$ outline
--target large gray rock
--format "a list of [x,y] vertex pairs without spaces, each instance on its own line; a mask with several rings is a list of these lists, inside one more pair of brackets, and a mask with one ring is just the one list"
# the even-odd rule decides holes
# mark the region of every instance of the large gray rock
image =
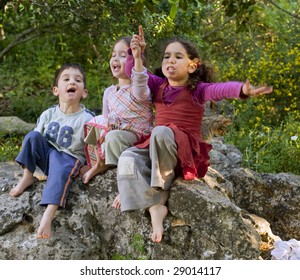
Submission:
[[24,135],[30,131],[35,127],[35,124],[29,123],[26,122],[19,118],[15,116],[4,116],[0,117],[0,133],[5,135],[8,134],[15,134]]
[[232,171],[228,178],[235,186],[233,193],[233,199],[237,205],[246,210],[259,216],[263,217],[269,221],[275,234],[280,235],[282,239],[286,240],[293,239],[300,239],[300,176],[286,173],[272,174],[259,174],[253,171],[246,169],[240,168]]
[[[227,198],[226,194],[213,189],[202,181],[191,182],[187,183],[179,179],[175,183],[169,202],[170,211],[165,223],[166,230],[163,241],[159,244],[153,244],[150,240],[150,219],[146,212],[142,210],[123,213],[111,207],[112,202],[117,193],[115,170],[110,170],[103,175],[98,176],[86,187],[79,179],[75,182],[69,197],[66,209],[59,211],[53,223],[53,237],[48,240],[36,239],[35,233],[44,209],[38,205],[44,183],[40,181],[29,188],[18,198],[12,198],[7,195],[11,186],[3,185],[0,197],[0,259],[112,259],[116,258],[173,259],[259,259],[260,253],[261,238],[257,231],[243,217],[243,211],[237,207]],[[17,174],[19,167],[15,165],[9,164],[9,170]],[[1,163],[1,176],[7,176],[3,170],[6,164]],[[11,178],[10,185],[18,181]]]
[[[9,197],[8,193],[12,186],[16,184],[22,173],[21,167],[14,163],[0,163],[0,259],[118,259],[199,259],[203,260],[222,259],[244,259],[248,260],[269,259],[274,240],[288,236],[295,238],[299,221],[299,192],[298,177],[293,175],[271,174],[255,175],[259,179],[253,179],[253,173],[239,167],[235,157],[228,161],[227,154],[235,150],[231,147],[223,148],[219,152],[226,157],[226,168],[212,158],[212,165],[205,177],[201,180],[185,181],[179,178],[174,182],[168,203],[169,213],[164,222],[165,232],[162,242],[157,244],[150,241],[151,225],[149,214],[142,209],[123,213],[111,207],[112,202],[117,194],[116,169],[108,170],[105,174],[97,176],[86,186],[78,178],[74,183],[69,195],[66,209],[58,211],[53,222],[53,237],[48,240],[36,238],[35,234],[44,210],[39,204],[45,181],[37,182],[30,187],[18,198]],[[276,210],[278,206],[283,207],[282,199],[283,193],[286,198],[284,202],[291,213]],[[270,187],[278,184],[278,190],[259,192],[260,186]],[[221,175],[222,170],[226,170],[226,176]],[[275,222],[280,220],[280,228]],[[276,236],[271,232],[276,228]],[[292,198],[289,205],[288,197]],[[220,138],[216,147],[220,145]],[[281,186],[283,191],[278,191]],[[218,168],[214,168],[214,162]]]

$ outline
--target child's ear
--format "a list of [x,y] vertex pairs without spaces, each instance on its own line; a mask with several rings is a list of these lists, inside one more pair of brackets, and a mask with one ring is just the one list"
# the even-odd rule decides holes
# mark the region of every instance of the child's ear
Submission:
[[84,89],[82,94],[82,98],[87,98],[88,94],[88,90],[86,89]]
[[192,60],[189,65],[189,69],[188,70],[190,74],[195,72],[197,69],[201,64],[200,60],[197,58],[196,58]]
[[57,86],[53,86],[52,91],[55,96],[58,96],[59,95],[58,88]]

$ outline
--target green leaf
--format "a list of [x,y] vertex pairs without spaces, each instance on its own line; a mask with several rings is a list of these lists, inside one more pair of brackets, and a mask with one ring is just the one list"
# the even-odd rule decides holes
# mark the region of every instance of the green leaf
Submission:
[[170,10],[170,14],[169,14],[172,19],[174,19],[176,16],[178,9],[178,8],[177,4],[172,4]]

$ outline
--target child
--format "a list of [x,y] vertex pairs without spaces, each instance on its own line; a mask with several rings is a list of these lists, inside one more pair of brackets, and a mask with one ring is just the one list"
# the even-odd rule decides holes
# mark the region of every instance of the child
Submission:
[[84,144],[84,134],[83,125],[95,115],[86,109],[84,105],[80,103],[81,98],[86,98],[88,94],[84,72],[81,66],[77,64],[64,64],[57,72],[54,80],[53,93],[59,100],[59,104],[51,107],[42,113],[37,122],[36,128],[25,136],[22,149],[16,160],[24,169],[22,178],[18,183],[10,192],[11,196],[15,197],[22,194],[22,192],[36,181],[33,175],[37,165],[47,176],[47,181],[42,196],[41,205],[46,207],[37,232],[37,238],[50,238],[52,234],[51,229],[52,221],[56,212],[59,207],[64,208],[66,203],[66,198],[73,180],[79,173],[81,166],[85,163]]
[[[250,96],[257,96],[273,92],[271,87],[264,87],[253,88],[248,81],[244,84],[242,82],[210,83],[211,73],[201,61],[197,50],[190,42],[179,39],[175,39],[168,42],[164,50],[160,74],[163,73],[164,77],[149,74],[148,84],[154,96],[154,103],[156,111],[155,119],[156,123],[149,138],[143,144],[130,148],[120,155],[118,167],[118,185],[119,195],[112,205],[124,211],[145,208],[149,210],[152,226],[152,234],[151,238],[153,242],[160,242],[163,235],[163,221],[168,211],[166,204],[171,186],[176,176],[182,175],[185,180],[191,180],[200,177],[204,177],[208,169],[209,152],[212,147],[201,138],[201,125],[206,101],[212,100],[216,101],[227,98],[240,98],[244,99]],[[132,44],[144,43],[143,32],[138,35],[133,35]],[[142,73],[132,72],[133,78],[138,79],[139,75],[143,75],[148,72],[144,69]],[[128,61],[127,65],[131,70],[132,62]],[[137,55],[134,60],[142,60]]]
[[[126,149],[132,146],[137,142],[148,137],[151,131],[153,119],[151,93],[147,86],[148,76],[144,75],[138,80],[134,79],[133,82],[125,73],[125,64],[131,39],[130,37],[121,37],[114,45],[110,62],[111,71],[113,76],[118,79],[118,84],[111,86],[105,90],[103,98],[103,106],[102,115],[96,117],[85,125],[85,131],[86,153],[88,168],[83,169],[82,175],[83,183],[88,183],[91,178],[100,173],[102,173],[112,166],[117,166],[119,155]],[[136,60],[135,68],[138,72],[143,70],[143,60]],[[140,44],[132,48],[134,55],[142,51]]]

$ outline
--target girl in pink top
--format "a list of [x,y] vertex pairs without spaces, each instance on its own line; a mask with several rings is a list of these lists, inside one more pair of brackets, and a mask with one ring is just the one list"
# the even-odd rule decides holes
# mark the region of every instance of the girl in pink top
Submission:
[[[104,93],[102,115],[97,116],[85,125],[85,140],[86,144],[85,149],[87,162],[87,166],[82,169],[82,179],[84,183],[88,183],[91,178],[100,173],[102,173],[112,166],[116,166],[120,155],[125,149],[146,138],[151,134],[153,118],[152,107],[152,99],[150,91],[147,85],[148,77],[146,74],[138,79],[128,77],[125,72],[125,64],[127,56],[127,52],[130,46],[131,37],[121,37],[114,45],[110,61],[110,66],[112,74],[118,81],[117,85],[113,85],[107,88]],[[134,65],[138,69],[138,65]]]
[[[147,73],[149,77],[148,85],[154,95],[155,115],[155,125],[149,138],[143,143],[135,147],[130,148],[120,155],[118,167],[118,178],[119,200],[115,201],[113,206],[124,211],[144,208],[149,210],[153,230],[151,238],[153,242],[160,242],[163,235],[163,221],[168,212],[166,204],[171,186],[177,176],[182,175],[187,181],[200,177],[204,177],[208,169],[209,152],[212,146],[202,141],[201,126],[206,101],[212,100],[216,101],[227,98],[240,98],[244,99],[272,92],[272,87],[265,86],[254,88],[248,81],[244,83],[240,82],[212,83],[209,69],[201,61],[198,52],[192,43],[178,38],[168,42],[164,50],[161,68],[162,75],[158,76],[148,73],[146,69],[142,71],[132,71],[132,77],[142,77]],[[141,26],[139,35],[134,35],[131,43],[132,47],[145,43]],[[128,61],[126,66],[131,70],[133,65],[132,61]],[[141,60],[141,56],[134,56],[135,60]]]

